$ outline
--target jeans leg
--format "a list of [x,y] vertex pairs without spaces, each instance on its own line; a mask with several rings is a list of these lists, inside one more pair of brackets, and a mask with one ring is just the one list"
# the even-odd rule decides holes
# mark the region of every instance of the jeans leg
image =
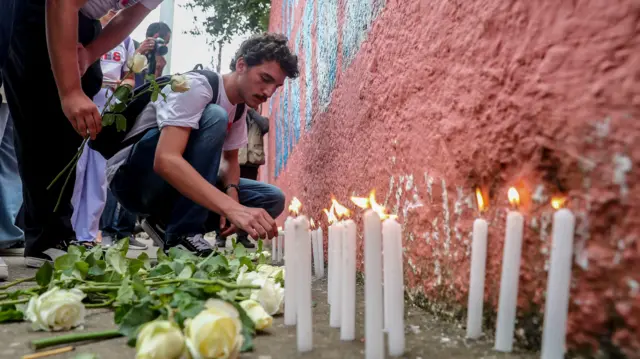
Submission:
[[21,229],[15,225],[15,220],[22,204],[22,185],[19,173],[14,144],[14,130],[11,117],[8,112],[8,108],[5,103],[0,109],[0,123],[4,124],[4,133],[0,135],[0,184],[0,225],[0,248],[7,248],[17,243],[24,241],[24,234]]
[[[143,215],[151,215],[166,223],[166,237],[168,246],[174,245],[179,236],[203,233],[205,223],[210,211],[180,194],[158,175],[153,170],[154,155],[160,133],[156,128],[148,132],[134,147],[130,158],[114,177],[111,188],[116,196],[125,207],[135,213]],[[192,130],[183,156],[188,163],[212,185],[216,184],[223,144],[225,139],[228,120],[227,112],[221,107],[217,105],[208,105],[204,111],[197,130]]]
[[[274,219],[280,215],[284,209],[285,205],[285,195],[279,188],[273,185],[257,181],[244,178],[240,178],[239,185],[240,189],[239,196],[239,200],[242,205],[253,208],[264,208],[270,216]],[[238,239],[247,238],[247,233],[243,231],[238,231]]]
[[108,191],[106,204],[101,219],[101,230],[104,235],[119,239],[132,236],[136,221],[137,220],[136,215],[129,211],[120,204],[110,191]]

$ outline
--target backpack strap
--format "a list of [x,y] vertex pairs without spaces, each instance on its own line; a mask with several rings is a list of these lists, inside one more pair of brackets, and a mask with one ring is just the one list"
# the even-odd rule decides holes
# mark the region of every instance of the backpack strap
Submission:
[[[219,78],[218,74],[212,71],[206,70],[193,70],[192,72],[198,73],[205,77],[208,81],[212,89],[213,96],[212,97],[211,104],[216,104],[218,100]],[[234,123],[240,119],[244,113],[245,109],[245,104],[241,103],[236,106],[235,116],[233,121]]]

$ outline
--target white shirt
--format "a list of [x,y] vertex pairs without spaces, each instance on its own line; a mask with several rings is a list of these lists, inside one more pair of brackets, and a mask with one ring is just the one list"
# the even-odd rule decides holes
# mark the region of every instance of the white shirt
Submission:
[[125,40],[113,49],[102,56],[100,60],[101,70],[102,68],[103,78],[113,81],[120,81],[123,74],[127,72],[127,68],[126,66],[128,59],[133,58],[135,51],[133,40],[130,37],[127,45]]
[[[163,87],[163,91],[166,95],[166,102],[161,97],[155,102],[149,103],[139,116],[125,140],[138,134],[149,128],[157,127],[161,129],[166,126],[189,127],[193,129],[198,129],[200,119],[205,108],[212,100],[213,92],[209,83],[205,76],[197,73],[186,73],[191,88],[184,93],[172,92],[169,85]],[[237,106],[230,103],[224,88],[222,75],[218,75],[219,79],[218,97],[216,103],[225,109],[228,114],[228,121],[229,125],[223,146],[223,151],[229,151],[239,149],[247,144],[246,106],[243,114],[237,121],[233,122]],[[120,151],[107,161],[107,178],[110,182],[118,168],[122,165],[128,156],[132,145]]]
[[86,16],[94,19],[98,19],[105,15],[110,9],[123,9],[139,2],[141,3],[150,10],[154,10],[163,0],[90,0],[79,10]]

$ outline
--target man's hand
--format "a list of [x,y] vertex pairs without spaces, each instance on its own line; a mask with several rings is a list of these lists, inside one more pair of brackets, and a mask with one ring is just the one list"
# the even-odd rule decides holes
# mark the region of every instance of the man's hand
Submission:
[[136,51],[138,53],[145,55],[151,51],[155,46],[155,38],[153,37],[148,37],[142,42]]
[[91,139],[95,139],[101,128],[101,117],[97,109],[97,107],[81,90],[72,92],[65,96],[61,97],[61,103],[64,114],[77,132],[83,137],[90,135]]
[[[232,223],[238,228],[247,232],[253,239],[266,238],[272,238],[277,235],[278,232],[276,223],[264,209],[260,208],[250,208],[241,205],[231,211],[226,215]],[[221,236],[225,237],[223,232]]]

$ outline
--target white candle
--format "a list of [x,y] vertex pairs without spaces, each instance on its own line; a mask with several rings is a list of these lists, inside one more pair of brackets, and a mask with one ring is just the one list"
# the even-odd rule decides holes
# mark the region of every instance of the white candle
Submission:
[[313,346],[312,316],[311,271],[311,243],[309,229],[309,222],[305,216],[299,216],[294,221],[296,246],[297,268],[298,274],[296,277],[296,289],[297,311],[296,315],[297,319],[297,344],[299,352],[307,352],[312,350]]
[[484,291],[485,271],[487,248],[487,243],[488,225],[486,220],[479,218],[474,221],[473,227],[472,250],[469,293],[468,300],[468,312],[466,337],[474,339],[479,338],[482,333],[482,323],[483,311]]
[[330,224],[328,227],[328,286],[327,291],[328,299],[328,303],[330,306],[332,302],[333,290],[333,281],[335,278],[334,271],[334,267],[335,263],[334,256],[333,244],[334,240],[334,224]]
[[318,263],[316,269],[316,274],[318,278],[323,278],[324,276],[324,255],[323,236],[323,232],[322,228],[318,228],[317,230],[316,239],[316,244],[318,256]]
[[547,293],[545,304],[544,324],[542,344],[542,359],[564,359],[567,315],[569,299],[575,221],[575,217],[569,209],[561,209],[554,213],[552,239],[552,246],[548,278]]
[[278,237],[278,259],[279,261],[283,261],[284,259],[284,250],[285,236],[285,232],[283,231]]
[[333,242],[331,247],[333,252],[333,274],[334,278],[331,282],[332,287],[331,291],[330,314],[330,327],[339,328],[341,324],[341,305],[342,297],[341,293],[343,272],[342,274],[342,244],[344,228],[343,222],[339,222],[334,225],[333,232]]
[[285,255],[285,306],[284,321],[285,325],[296,325],[296,297],[295,295],[298,289],[297,286],[297,273],[299,269],[296,262],[297,258],[295,247],[296,245],[294,218],[288,217],[285,222],[285,244],[287,248]]
[[342,242],[342,270],[341,281],[342,285],[341,292],[342,296],[341,301],[341,340],[350,341],[355,339],[356,293],[356,226],[354,221],[349,219],[344,222],[344,226]]
[[379,214],[372,210],[367,210],[364,215],[365,266],[365,359],[384,359],[383,307],[382,272],[381,224]]
[[317,278],[317,270],[316,270],[318,258],[317,247],[315,243],[316,243],[316,239],[317,233],[315,229],[310,230],[310,235],[311,249],[313,257],[314,274]]
[[385,325],[388,332],[388,348],[390,356],[400,356],[404,354],[405,348],[404,315],[404,286],[403,265],[402,242],[402,233],[401,226],[394,218],[389,218],[384,221],[382,225],[383,247],[383,256],[384,286],[385,300],[388,301],[386,307],[388,315],[385,319],[389,321]]
[[495,350],[505,352],[512,352],[517,301],[518,287],[524,219],[522,214],[516,211],[510,211],[507,216],[506,227],[506,232],[503,256],[501,281],[496,333]]

